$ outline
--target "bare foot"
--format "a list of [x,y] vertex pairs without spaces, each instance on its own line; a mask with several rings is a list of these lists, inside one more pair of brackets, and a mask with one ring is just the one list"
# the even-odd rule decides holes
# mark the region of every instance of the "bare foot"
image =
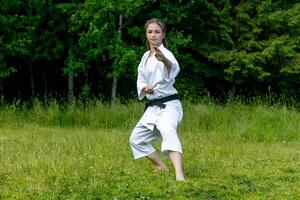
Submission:
[[154,170],[154,172],[168,172],[169,171],[167,167],[157,166],[156,167]]
[[186,181],[185,180],[183,176],[178,176],[180,177],[176,177],[176,181],[180,181],[178,182],[182,181]]

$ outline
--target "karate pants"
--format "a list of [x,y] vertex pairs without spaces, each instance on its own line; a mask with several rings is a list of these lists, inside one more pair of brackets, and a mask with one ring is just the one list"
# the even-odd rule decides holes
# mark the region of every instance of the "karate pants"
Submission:
[[[157,110],[155,118],[156,118],[155,123],[152,128],[144,124],[143,122],[144,115],[133,130],[129,142],[133,153],[134,159],[136,159],[147,156],[155,152],[155,150],[151,143],[156,140],[162,138],[161,150],[164,155],[168,157],[168,151],[174,151],[182,153],[182,147],[176,131],[178,125],[181,120],[182,116],[182,111],[181,104],[173,101],[173,105],[175,102],[175,109],[173,106],[169,107],[167,102],[167,108],[163,109],[157,107],[153,108],[153,107],[147,109],[156,109]],[[150,112],[154,113],[150,110]]]

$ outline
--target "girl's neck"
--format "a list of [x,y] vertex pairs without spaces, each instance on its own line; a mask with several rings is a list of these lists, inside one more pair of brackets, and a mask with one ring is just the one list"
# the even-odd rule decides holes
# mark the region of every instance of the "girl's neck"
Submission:
[[154,51],[154,47],[158,48],[162,45],[160,43],[159,45],[155,46],[157,45],[153,46],[155,45],[150,45],[150,51]]

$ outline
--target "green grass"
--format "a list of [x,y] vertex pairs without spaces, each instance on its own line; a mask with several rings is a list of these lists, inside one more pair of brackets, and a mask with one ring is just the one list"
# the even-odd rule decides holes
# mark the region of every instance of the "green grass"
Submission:
[[[141,115],[143,104],[133,102],[127,105],[117,105],[114,109],[102,104],[76,105],[62,107],[54,103],[46,107],[36,104],[30,109],[15,105],[3,106],[0,113],[0,199],[181,199],[300,199],[300,114],[293,109],[288,109],[283,106],[245,105],[239,104],[233,113],[228,108],[213,104],[192,104],[184,102],[184,119],[179,128],[179,134],[184,148],[184,170],[187,181],[182,183],[176,182],[170,160],[165,160],[170,169],[169,173],[152,173],[153,167],[147,159],[134,160],[128,143],[131,130]],[[159,149],[160,141],[154,144]]]

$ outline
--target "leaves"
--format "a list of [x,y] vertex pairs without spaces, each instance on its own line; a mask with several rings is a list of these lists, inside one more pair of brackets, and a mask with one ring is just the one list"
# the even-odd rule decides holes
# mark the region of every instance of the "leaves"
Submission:
[[[47,77],[56,81],[66,74],[71,74],[75,77],[79,88],[91,80],[98,80],[87,85],[101,85],[101,91],[91,87],[91,92],[107,94],[111,77],[124,78],[131,81],[127,89],[124,85],[124,90],[134,93],[135,89],[130,87],[135,84],[137,64],[145,50],[144,45],[146,39],[143,28],[145,21],[153,17],[159,18],[166,23],[167,27],[166,37],[169,48],[178,60],[181,68],[182,81],[177,81],[178,88],[184,88],[186,94],[191,94],[195,91],[205,91],[210,90],[223,94],[230,84],[234,84],[238,89],[245,87],[259,91],[272,85],[278,91],[282,90],[282,85],[287,88],[297,88],[299,83],[300,11],[300,3],[296,0],[291,1],[251,0],[233,1],[229,0],[169,1],[116,0],[118,1],[102,0],[72,1],[68,3],[53,1],[42,1],[34,0],[28,1],[13,0],[1,2],[0,15],[0,81],[6,78],[15,78],[10,75],[16,72],[17,77],[25,77],[30,64],[37,80],[44,83]],[[193,83],[197,83],[198,88],[190,87]],[[20,84],[30,81],[27,77]],[[17,90],[27,90],[20,87],[16,85]],[[91,78],[80,79],[91,74]],[[53,86],[54,90],[61,90],[57,86]],[[15,91],[16,94],[24,91]],[[122,15],[122,21],[119,20]]]
[[[208,55],[208,59],[225,67],[224,71],[227,80],[237,84],[244,83],[249,78],[259,81],[262,81],[271,76],[277,76],[284,72],[288,72],[298,73],[293,66],[297,65],[296,52],[299,47],[299,37],[293,35],[299,26],[299,12],[299,3],[286,9],[278,9],[269,1],[249,1],[245,0],[240,2],[233,10],[237,15],[227,15],[233,23],[220,26],[222,30],[218,34],[223,40],[232,41],[233,45],[229,46],[221,45],[221,49],[212,52]],[[279,68],[279,70],[272,70],[275,68]],[[292,58],[292,62],[288,61]],[[225,28],[228,26],[232,28]],[[224,37],[225,34],[228,38]]]

